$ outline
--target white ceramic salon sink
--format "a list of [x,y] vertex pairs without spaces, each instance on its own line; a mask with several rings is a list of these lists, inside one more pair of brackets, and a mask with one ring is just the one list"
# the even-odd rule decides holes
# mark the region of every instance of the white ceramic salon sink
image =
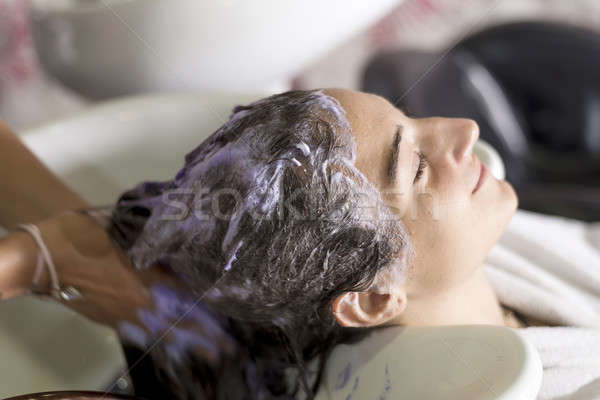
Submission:
[[359,343],[337,346],[330,354],[316,400],[378,399],[477,400],[535,400],[542,381],[542,366],[537,350],[514,330],[502,326],[482,325],[456,325],[429,327],[390,327],[373,333]]
[[257,91],[286,81],[333,48],[378,20],[402,0],[395,0],[166,0],[30,0],[32,8],[34,39],[38,57],[46,71],[79,93],[96,99],[143,92],[206,90],[228,90]]
[[21,133],[22,140],[46,164],[89,201],[97,205],[113,203],[121,192],[144,180],[158,180],[171,179],[184,164],[184,156],[228,119],[234,105],[248,103],[263,96],[259,94],[210,94],[204,95],[182,94],[142,96],[110,101],[93,107],[77,115],[50,123]]
[[[0,304],[0,399],[34,392],[60,390],[105,390],[114,383],[126,366],[118,339],[112,330],[94,323],[74,313],[57,303],[40,300],[32,297],[20,297]],[[121,379],[120,384],[128,385],[127,380]]]

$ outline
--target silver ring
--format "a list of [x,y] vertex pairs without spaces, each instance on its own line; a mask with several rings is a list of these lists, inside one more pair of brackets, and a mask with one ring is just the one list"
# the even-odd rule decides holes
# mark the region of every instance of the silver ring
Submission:
[[75,287],[70,285],[60,289],[58,294],[60,298],[61,299],[65,301],[72,301],[81,299],[83,297],[82,293]]

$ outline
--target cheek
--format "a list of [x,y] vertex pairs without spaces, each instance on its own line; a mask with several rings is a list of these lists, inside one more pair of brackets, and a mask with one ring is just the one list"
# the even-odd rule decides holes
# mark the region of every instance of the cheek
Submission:
[[415,252],[415,278],[417,290],[441,290],[459,284],[469,277],[481,263],[489,250],[492,236],[481,231],[481,222],[464,214],[470,209],[461,202],[454,202],[448,200],[440,202],[436,218],[430,215],[413,218],[406,216],[403,219],[412,241]]
[[408,295],[413,297],[428,296],[434,293],[439,293],[462,282],[472,271],[472,267],[466,268],[464,250],[454,241],[455,237],[444,232],[444,226],[412,222],[410,229],[412,244],[415,253],[408,277]]
[[455,186],[449,181],[442,184],[431,187],[421,188],[417,188],[411,196],[407,209],[408,214],[411,218],[429,221],[435,221],[445,223],[458,219],[464,221],[465,214],[468,213],[471,206],[469,200],[456,184]]

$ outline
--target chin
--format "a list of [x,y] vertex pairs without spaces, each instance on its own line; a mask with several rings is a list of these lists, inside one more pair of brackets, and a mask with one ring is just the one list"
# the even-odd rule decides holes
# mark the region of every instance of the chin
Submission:
[[485,194],[488,202],[491,202],[487,204],[493,204],[497,211],[504,215],[509,214],[511,217],[515,212],[518,206],[518,198],[514,188],[508,181],[493,179],[494,186],[488,187],[488,193]]
[[498,230],[494,243],[498,240],[506,228],[516,211],[518,206],[518,198],[512,185],[506,181],[499,181],[500,186],[501,188],[499,213]]
[[490,247],[497,242],[516,211],[518,206],[518,198],[513,187],[509,182],[502,180],[498,180],[496,189],[492,195],[493,198],[495,198],[494,215],[491,219],[494,221],[490,232],[494,232],[492,235],[492,241]]
[[510,215],[512,216],[515,213],[519,203],[518,197],[514,188],[508,181],[503,180],[499,182],[504,186],[504,190],[507,204],[507,206],[511,211]]

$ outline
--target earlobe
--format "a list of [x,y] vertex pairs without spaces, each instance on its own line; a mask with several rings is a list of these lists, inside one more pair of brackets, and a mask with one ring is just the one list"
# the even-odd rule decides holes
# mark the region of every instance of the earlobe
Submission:
[[406,297],[403,291],[395,293],[355,292],[346,292],[338,296],[333,302],[331,308],[334,316],[340,326],[353,327],[367,327],[380,325],[396,317],[403,312],[406,306]]

